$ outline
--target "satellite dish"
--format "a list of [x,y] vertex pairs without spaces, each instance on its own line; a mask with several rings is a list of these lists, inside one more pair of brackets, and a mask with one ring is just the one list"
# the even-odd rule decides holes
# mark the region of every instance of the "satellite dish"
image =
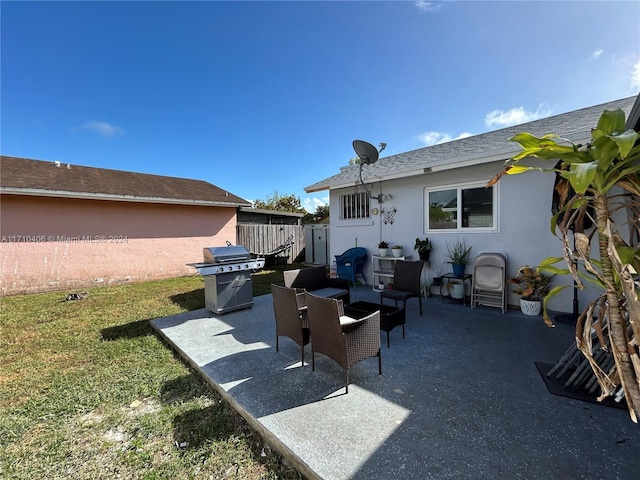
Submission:
[[370,198],[376,200],[380,203],[384,202],[382,192],[377,196],[372,195],[363,180],[362,175],[363,165],[369,165],[374,163],[378,160],[380,152],[386,148],[386,143],[380,143],[380,150],[376,149],[373,145],[365,141],[359,140],[352,141],[353,147],[359,158],[359,184],[357,181],[355,185],[361,185],[365,190]]
[[361,161],[361,164],[367,164],[367,165],[375,163],[379,157],[379,153],[377,149],[371,144],[365,141],[359,140],[353,140],[353,147]]

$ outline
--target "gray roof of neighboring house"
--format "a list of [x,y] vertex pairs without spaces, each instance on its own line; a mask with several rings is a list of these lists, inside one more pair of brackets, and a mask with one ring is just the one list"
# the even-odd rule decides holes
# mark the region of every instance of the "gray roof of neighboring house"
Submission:
[[[590,133],[604,110],[622,109],[628,116],[637,97],[634,96],[538,120],[453,141],[439,144],[379,159],[376,163],[363,166],[362,172],[363,182],[368,183],[419,175],[423,173],[462,167],[500,160],[506,160],[521,150],[518,144],[508,140],[516,134],[525,131],[537,136],[553,133],[577,142],[590,140]],[[324,190],[352,186],[358,179],[359,165],[341,167],[340,173],[304,188],[307,193]]]
[[208,206],[237,207],[251,206],[250,202],[205,181],[98,168],[73,165],[59,162],[45,161],[5,156],[0,156],[0,193],[9,194],[138,202],[182,204]]

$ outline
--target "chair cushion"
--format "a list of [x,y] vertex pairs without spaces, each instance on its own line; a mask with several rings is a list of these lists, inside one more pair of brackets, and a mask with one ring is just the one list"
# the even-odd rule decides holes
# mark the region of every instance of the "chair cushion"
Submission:
[[358,323],[363,321],[358,319],[357,319],[349,317],[350,316],[340,316],[339,320],[341,326],[346,326],[348,325]]
[[415,293],[411,292],[402,291],[393,289],[394,290],[385,290],[380,292],[383,298],[388,298],[396,300],[405,300],[417,296]]
[[317,296],[325,298],[332,298],[341,299],[349,294],[348,290],[327,287],[316,290],[311,290],[310,292]]

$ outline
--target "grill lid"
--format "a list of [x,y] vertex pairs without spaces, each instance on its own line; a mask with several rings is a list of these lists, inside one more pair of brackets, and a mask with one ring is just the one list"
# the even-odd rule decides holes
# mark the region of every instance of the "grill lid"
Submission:
[[204,259],[204,263],[215,264],[239,261],[243,261],[251,258],[251,254],[244,246],[238,245],[231,245],[229,244],[225,246],[211,247],[206,247],[203,249]]

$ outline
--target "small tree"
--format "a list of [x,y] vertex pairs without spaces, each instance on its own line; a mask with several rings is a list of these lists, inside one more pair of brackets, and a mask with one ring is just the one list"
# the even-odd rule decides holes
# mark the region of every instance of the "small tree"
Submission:
[[330,208],[327,204],[322,206],[317,206],[315,213],[308,213],[303,217],[302,222],[305,224],[316,223],[328,217],[330,213]]
[[[625,116],[622,110],[609,111],[605,110],[592,133],[592,142],[586,145],[560,144],[555,141],[556,135],[550,134],[539,138],[527,133],[519,133],[511,139],[522,147],[523,151],[508,161],[506,167],[489,182],[490,187],[505,174],[517,174],[535,170],[555,173],[570,183],[556,213],[552,219],[552,233],[557,236],[556,225],[563,244],[563,257],[551,257],[543,261],[538,267],[551,273],[572,274],[578,289],[584,288],[583,279],[601,288],[603,293],[587,306],[579,318],[576,327],[577,346],[587,358],[602,389],[601,400],[622,386],[631,418],[635,423],[640,412],[640,302],[637,295],[637,273],[640,269],[640,251],[637,244],[640,233],[640,144],[635,145],[640,135],[633,130],[625,130]],[[608,331],[610,347],[615,363],[611,371],[605,372],[591,355],[592,329],[596,331],[601,345],[606,348],[603,331]],[[582,221],[587,216],[596,227],[599,260],[591,258],[590,239],[581,228]],[[561,163],[549,169],[521,165],[519,161],[529,156]],[[625,213],[630,233],[628,243],[622,239],[620,222],[614,227],[613,217]],[[568,286],[554,287],[545,299],[545,323],[553,326],[546,312],[546,304],[549,298]],[[568,231],[574,231],[575,250],[570,247]],[[564,260],[568,268],[560,268],[553,265]]]
[[295,195],[281,195],[276,191],[272,196],[268,196],[266,200],[256,200],[254,203],[254,207],[259,209],[281,211],[285,212],[302,213],[306,212],[301,206],[301,202],[299,197]]

